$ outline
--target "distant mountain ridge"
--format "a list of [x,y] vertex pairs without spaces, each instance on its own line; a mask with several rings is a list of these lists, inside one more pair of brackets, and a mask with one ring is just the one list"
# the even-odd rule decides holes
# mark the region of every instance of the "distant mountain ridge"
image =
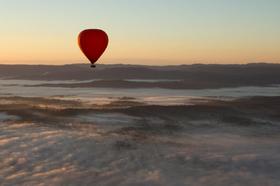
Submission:
[[94,69],[90,68],[88,64],[77,64],[56,66],[48,65],[0,65],[0,78],[5,79],[41,80],[90,80],[95,79],[110,80],[143,79],[159,79],[182,80],[184,83],[193,84],[194,86],[201,85],[208,87],[207,85],[214,85],[214,87],[226,87],[249,86],[267,86],[275,84],[280,84],[280,64],[256,63],[251,64],[239,65],[196,64],[192,65],[164,66],[125,65],[120,64],[112,65],[99,65]]

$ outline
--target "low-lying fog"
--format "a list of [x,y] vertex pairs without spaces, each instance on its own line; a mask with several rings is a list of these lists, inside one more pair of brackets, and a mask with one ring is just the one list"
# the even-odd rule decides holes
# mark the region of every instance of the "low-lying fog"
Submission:
[[280,87],[249,87],[229,89],[187,90],[143,89],[68,88],[34,87],[23,87],[29,83],[39,83],[43,82],[0,80],[0,185],[196,185],[217,185],[272,186],[280,185],[280,112],[280,93]]

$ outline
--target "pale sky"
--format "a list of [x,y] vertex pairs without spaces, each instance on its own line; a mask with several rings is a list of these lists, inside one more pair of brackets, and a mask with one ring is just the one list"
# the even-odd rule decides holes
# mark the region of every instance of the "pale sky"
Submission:
[[267,62],[280,63],[280,0],[41,0],[0,0],[0,64],[24,63],[33,64],[62,64],[88,62],[77,46],[77,36],[82,29],[93,28],[101,28],[108,33],[110,40],[109,48],[102,57],[99,63],[124,63],[161,65],[170,64],[215,63],[234,63]]

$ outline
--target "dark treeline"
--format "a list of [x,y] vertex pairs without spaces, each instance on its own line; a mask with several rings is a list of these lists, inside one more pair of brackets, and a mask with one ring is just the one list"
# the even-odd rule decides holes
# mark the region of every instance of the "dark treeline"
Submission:
[[0,78],[13,79],[40,80],[84,80],[99,79],[112,81],[130,79],[161,79],[182,80],[186,84],[201,87],[225,87],[248,86],[264,86],[276,84],[280,84],[280,64],[254,63],[255,64],[237,65],[217,65],[213,64],[209,65],[200,64],[190,65],[166,66],[152,66],[130,65],[99,65],[94,69],[90,68],[88,64],[78,64],[57,66],[45,65],[0,65]]

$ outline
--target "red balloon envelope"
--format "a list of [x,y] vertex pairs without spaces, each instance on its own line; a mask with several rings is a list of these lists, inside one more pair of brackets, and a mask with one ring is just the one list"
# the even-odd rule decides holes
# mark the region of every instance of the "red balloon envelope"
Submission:
[[89,30],[85,30],[80,33],[78,39],[79,46],[82,51],[85,55],[90,61],[92,63],[92,67],[94,67],[94,63],[99,59],[106,49],[108,45],[109,40],[107,34],[103,31],[99,29],[87,29]]

